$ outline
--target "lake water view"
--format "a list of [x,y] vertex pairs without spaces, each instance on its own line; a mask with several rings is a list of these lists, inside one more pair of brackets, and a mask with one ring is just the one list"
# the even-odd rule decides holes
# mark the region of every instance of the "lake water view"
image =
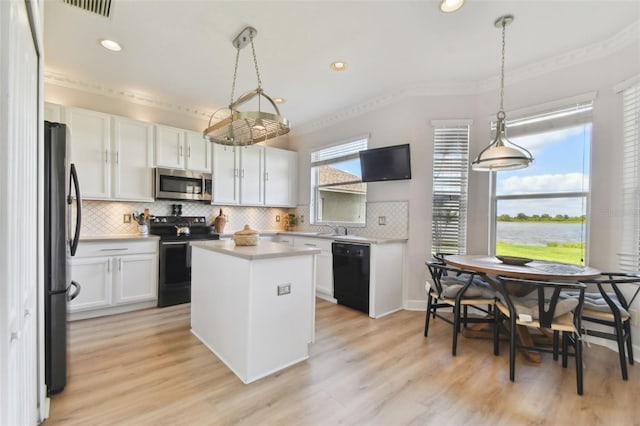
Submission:
[[560,243],[569,242],[582,242],[586,237],[584,224],[578,223],[538,222],[502,222],[498,221],[496,231],[496,240],[508,243],[515,244],[533,245],[544,246],[550,242],[556,242]]

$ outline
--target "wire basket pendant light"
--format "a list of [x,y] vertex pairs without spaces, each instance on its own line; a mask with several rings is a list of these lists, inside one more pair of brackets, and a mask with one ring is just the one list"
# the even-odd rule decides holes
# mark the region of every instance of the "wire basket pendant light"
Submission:
[[[263,90],[254,44],[254,40],[258,31],[252,27],[245,27],[232,42],[236,50],[236,56],[229,108],[222,108],[214,112],[210,117],[208,126],[203,132],[204,138],[210,142],[230,146],[246,146],[265,141],[286,134],[290,131],[290,125],[288,120],[282,116],[275,102]],[[234,100],[236,81],[240,54],[240,50],[249,44],[251,45],[253,59],[258,85],[256,89],[243,94]],[[239,111],[239,107],[255,98],[258,102],[258,111]],[[261,98],[265,98],[273,108],[274,114],[262,111]]]
[[505,114],[503,105],[504,91],[505,38],[506,28],[515,18],[511,15],[506,15],[497,19],[494,24],[498,28],[502,27],[502,41],[501,64],[500,87],[500,103],[499,110],[497,114],[496,135],[493,141],[490,145],[483,149],[472,163],[472,169],[478,171],[499,171],[520,169],[528,167],[533,160],[531,153],[526,149],[510,141],[506,135]]

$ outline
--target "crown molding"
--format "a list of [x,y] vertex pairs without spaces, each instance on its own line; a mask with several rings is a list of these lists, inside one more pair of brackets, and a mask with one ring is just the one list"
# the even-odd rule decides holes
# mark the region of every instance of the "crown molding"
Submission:
[[209,119],[212,113],[201,108],[192,106],[183,105],[159,99],[151,95],[140,92],[110,88],[98,83],[88,82],[51,69],[45,69],[44,74],[44,80],[45,84],[55,85],[114,98],[137,104],[189,115],[195,116],[199,118]]
[[[398,89],[317,119],[297,125],[291,132],[291,136],[299,136],[326,128],[411,97],[434,96],[475,95],[496,89],[500,85],[498,76],[482,80],[467,82],[429,82],[417,84]],[[511,84],[528,80],[558,70],[607,56],[632,44],[640,42],[640,21],[637,21],[606,40],[573,50],[508,72],[507,84]],[[200,107],[190,106],[159,99],[144,93],[111,88],[97,83],[88,82],[51,69],[45,69],[44,74],[45,83],[116,98],[129,102],[207,119],[211,116],[212,112]]]

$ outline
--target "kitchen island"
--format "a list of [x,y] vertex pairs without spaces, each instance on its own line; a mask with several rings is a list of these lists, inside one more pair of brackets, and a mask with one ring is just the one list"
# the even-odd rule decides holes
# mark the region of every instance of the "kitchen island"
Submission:
[[295,247],[268,241],[259,241],[257,246],[235,246],[233,241],[192,242],[191,332],[203,343],[245,383],[250,383],[309,357],[309,345],[314,339],[315,315],[315,255],[319,253],[320,249]]

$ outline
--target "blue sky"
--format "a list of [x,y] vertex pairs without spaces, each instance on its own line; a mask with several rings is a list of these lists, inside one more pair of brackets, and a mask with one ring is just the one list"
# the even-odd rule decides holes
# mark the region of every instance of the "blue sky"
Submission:
[[[530,150],[534,158],[534,162],[528,168],[512,171],[498,172],[496,190],[498,195],[537,193],[580,192],[589,190],[590,141],[591,135],[591,125],[576,127],[549,132],[542,134],[510,139],[514,142]],[[547,213],[552,215],[561,214],[566,214],[570,216],[578,216],[586,213],[581,199],[559,199],[527,201],[503,201],[499,203],[498,214],[507,214],[514,215],[520,212],[530,215]]]

